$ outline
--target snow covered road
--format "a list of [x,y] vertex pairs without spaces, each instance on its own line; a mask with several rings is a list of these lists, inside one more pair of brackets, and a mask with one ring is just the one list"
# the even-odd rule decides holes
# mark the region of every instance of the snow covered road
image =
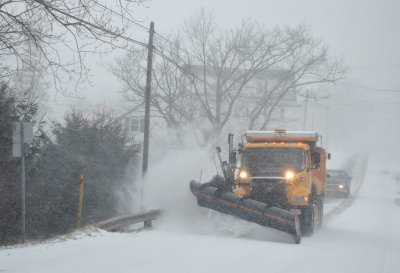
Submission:
[[167,219],[157,222],[154,230],[138,233],[124,234],[101,232],[92,232],[88,234],[80,234],[41,244],[4,248],[0,248],[0,272],[20,273],[27,272],[53,273],[58,272],[73,273],[102,272],[138,272],[142,273],[159,272],[167,273],[190,272],[247,272],[301,273],[306,272],[354,272],[371,273],[384,272],[391,273],[400,272],[400,157],[375,156],[370,158],[365,178],[360,164],[354,167],[360,172],[354,174],[360,184],[359,192],[353,187],[353,200],[343,203],[341,199],[332,199],[327,202],[326,214],[331,215],[322,228],[311,237],[305,237],[300,245],[296,245],[288,235],[204,210],[197,214],[198,208],[183,204],[179,204],[186,214],[167,215]]

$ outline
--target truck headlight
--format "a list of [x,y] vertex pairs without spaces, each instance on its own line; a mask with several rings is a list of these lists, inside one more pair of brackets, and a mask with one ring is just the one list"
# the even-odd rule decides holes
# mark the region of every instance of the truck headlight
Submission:
[[238,173],[237,172],[237,177],[235,180],[235,184],[237,184],[239,186],[248,186],[250,185],[251,175],[249,171],[246,168],[240,167]]
[[293,171],[289,170],[285,172],[285,176],[287,179],[291,179],[294,178],[295,174]]
[[343,184],[339,184],[338,187],[340,189],[344,189],[344,185]]
[[245,180],[249,178],[250,176],[248,171],[244,169],[241,169],[238,174],[238,177],[241,179]]

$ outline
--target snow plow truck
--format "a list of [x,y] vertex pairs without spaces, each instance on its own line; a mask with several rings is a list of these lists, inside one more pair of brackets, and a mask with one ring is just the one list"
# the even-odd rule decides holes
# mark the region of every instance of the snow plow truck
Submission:
[[323,217],[323,207],[325,191],[326,161],[330,156],[323,148],[318,146],[320,135],[314,132],[296,131],[287,131],[283,129],[277,129],[273,131],[249,131],[245,133],[245,141],[239,144],[238,148],[233,149],[233,134],[229,134],[228,140],[229,150],[229,161],[222,161],[220,146],[217,150],[221,165],[223,176],[215,175],[210,182],[202,183],[192,180],[190,184],[190,189],[197,199],[198,205],[223,213],[229,214],[245,220],[269,227],[291,234],[296,243],[300,243],[302,235],[313,235],[314,229],[321,228]]

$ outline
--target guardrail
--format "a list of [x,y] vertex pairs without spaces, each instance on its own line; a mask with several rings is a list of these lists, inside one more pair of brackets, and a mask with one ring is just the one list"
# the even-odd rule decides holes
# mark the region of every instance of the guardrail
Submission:
[[109,231],[115,231],[120,230],[125,227],[135,224],[143,222],[145,230],[152,227],[152,221],[158,218],[162,214],[162,210],[156,209],[158,210],[152,210],[135,214],[128,215],[116,217],[91,225],[91,226]]

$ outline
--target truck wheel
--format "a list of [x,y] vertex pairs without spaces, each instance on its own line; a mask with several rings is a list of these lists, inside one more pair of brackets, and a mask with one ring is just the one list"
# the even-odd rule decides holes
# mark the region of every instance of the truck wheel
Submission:
[[305,236],[310,236],[313,234],[314,230],[314,222],[315,218],[314,211],[314,207],[313,205],[305,207],[301,210],[300,221],[300,226],[301,234]]

